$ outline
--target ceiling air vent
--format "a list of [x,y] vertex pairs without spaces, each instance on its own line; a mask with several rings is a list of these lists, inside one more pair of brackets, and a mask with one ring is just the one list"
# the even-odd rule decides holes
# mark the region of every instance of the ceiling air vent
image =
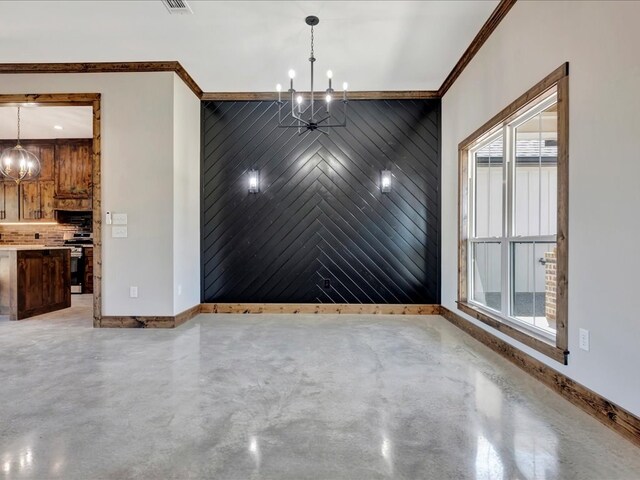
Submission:
[[162,2],[166,7],[170,14],[191,14],[193,13],[188,3],[184,0],[162,0]]

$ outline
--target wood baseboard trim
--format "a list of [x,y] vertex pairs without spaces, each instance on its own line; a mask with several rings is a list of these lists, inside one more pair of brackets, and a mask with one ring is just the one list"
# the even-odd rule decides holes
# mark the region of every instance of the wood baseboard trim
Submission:
[[99,328],[174,328],[185,323],[200,313],[202,305],[198,304],[174,316],[104,316],[94,320],[94,327]]
[[182,312],[174,317],[174,326],[176,327],[185,323],[193,318],[201,312],[201,304],[197,304],[192,307]]
[[202,303],[201,308],[201,313],[233,314],[350,314],[378,314],[401,315],[437,315],[440,311],[440,305],[421,304],[320,304],[246,303]]
[[628,411],[618,406],[596,393],[500,339],[445,307],[440,307],[441,315],[451,323],[465,332],[520,368],[533,377],[553,390],[571,403],[630,441],[640,447],[640,419]]

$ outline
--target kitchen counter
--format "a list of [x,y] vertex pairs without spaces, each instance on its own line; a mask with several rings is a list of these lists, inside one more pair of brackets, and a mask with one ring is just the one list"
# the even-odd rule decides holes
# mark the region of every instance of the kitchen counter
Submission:
[[71,247],[65,246],[57,246],[35,245],[0,245],[0,251],[4,250],[9,251],[17,251],[40,250],[53,250],[68,249]]
[[18,320],[69,307],[71,306],[71,249],[67,247],[51,247],[35,245],[0,245],[0,314],[9,315],[10,320]]

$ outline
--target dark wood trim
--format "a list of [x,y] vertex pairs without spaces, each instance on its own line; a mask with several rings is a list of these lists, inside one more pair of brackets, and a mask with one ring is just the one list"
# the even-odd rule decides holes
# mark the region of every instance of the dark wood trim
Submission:
[[13,106],[25,103],[45,104],[48,106],[92,106],[95,101],[100,99],[100,93],[81,93],[77,94],[69,93],[57,93],[53,94],[0,94],[0,103],[5,106]]
[[[99,326],[101,317],[102,295],[102,285],[101,281],[102,269],[102,229],[101,188],[101,93],[59,93],[57,94],[6,94],[0,95],[0,105],[7,105],[25,103],[36,103],[51,106],[91,106],[93,110],[93,135],[92,194],[94,249],[93,253],[94,271],[93,310],[94,326]],[[0,73],[7,73],[2,71],[3,64],[0,64]]]
[[418,304],[414,305],[406,304],[284,304],[250,303],[246,304],[222,303],[203,303],[201,307],[201,313],[259,314],[371,314],[416,315],[434,315],[439,313],[440,309],[439,305]]
[[92,154],[93,158],[92,173],[92,221],[93,243],[93,302],[94,324],[101,319],[102,315],[102,232],[101,175],[101,97],[98,93],[92,104],[93,112],[93,135]]
[[105,62],[83,63],[8,63],[0,64],[0,74],[69,73],[112,73],[135,72],[174,72],[180,77],[196,96],[201,97],[202,91],[193,79],[179,62],[175,61],[168,61],[166,62]]
[[640,446],[640,419],[628,411],[618,406],[596,393],[493,335],[445,307],[441,307],[441,315],[454,325],[514,364],[536,379],[540,381],[573,404],[635,444]]
[[569,87],[568,64],[564,64],[567,73],[559,79],[557,83],[558,143],[557,190],[557,230],[556,241],[557,245],[556,304],[556,337],[558,349],[568,350],[568,299],[569,243]]
[[563,364],[566,364],[566,356],[568,352],[553,345],[533,337],[529,334],[498,320],[469,304],[458,302],[458,309],[467,314],[520,342],[538,351]]
[[[348,100],[395,100],[412,99],[414,100],[439,98],[437,91],[354,91],[348,93]],[[201,97],[201,100],[208,101],[275,101],[279,98],[276,92],[204,92]],[[310,96],[310,92],[297,92],[307,100]],[[337,90],[336,95],[339,100],[343,92]],[[283,94],[281,98],[286,99],[289,94]]]
[[[568,352],[568,244],[569,132],[568,122],[569,116],[568,104],[569,64],[564,63],[493,117],[461,142],[458,146],[459,163],[458,168],[458,291],[457,300],[458,308],[465,313],[542,353],[566,365]],[[524,332],[505,323],[498,317],[482,311],[469,303],[467,287],[469,227],[468,223],[469,187],[469,165],[468,151],[474,144],[501,129],[526,109],[528,105],[553,87],[557,88],[558,132],[558,205],[557,228],[557,276],[556,299],[556,345],[552,346]]]
[[440,97],[444,96],[491,35],[515,4],[517,0],[501,0],[490,16],[479,31],[452,70],[442,84],[438,91]]
[[565,62],[541,81],[532,87],[526,92],[504,108],[466,138],[458,146],[459,150],[465,149],[480,139],[493,133],[496,128],[500,128],[519,114],[521,109],[554,86],[563,78],[569,75],[569,63]]
[[201,304],[198,304],[174,316],[174,321],[175,327],[176,327],[185,323],[201,313]]
[[103,328],[175,328],[191,319],[200,313],[202,305],[198,304],[174,316],[104,316],[100,319],[94,322],[94,327]]

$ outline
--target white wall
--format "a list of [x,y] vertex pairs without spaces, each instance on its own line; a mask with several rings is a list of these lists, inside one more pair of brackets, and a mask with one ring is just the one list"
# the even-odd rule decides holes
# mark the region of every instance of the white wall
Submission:
[[[0,93],[102,93],[102,201],[103,211],[128,213],[128,239],[111,239],[111,227],[103,224],[103,292],[102,315],[174,315],[174,141],[181,143],[182,132],[174,135],[174,87],[175,74],[171,72],[153,73],[57,74],[0,75]],[[139,299],[129,298],[129,288],[132,284],[139,287]],[[194,286],[190,276],[184,287],[199,292],[199,285]],[[177,109],[183,117],[182,108],[186,101],[178,100]],[[195,135],[199,135],[199,112],[198,117],[189,120],[198,124]],[[194,152],[184,153],[192,161]],[[182,89],[177,89],[181,99],[183,94]],[[194,295],[190,290],[185,299]],[[199,176],[199,168],[193,174]]]
[[200,303],[200,136],[200,102],[179,77],[174,76],[174,123],[173,192],[173,233],[174,253],[173,257],[174,285],[174,314],[177,314],[195,305]]
[[[455,311],[457,272],[457,144],[496,113],[564,62],[570,61],[570,122],[569,305],[569,366],[563,366],[468,317],[473,322],[634,413],[640,416],[640,326],[636,301],[640,258],[637,242],[640,231],[640,203],[638,142],[640,138],[640,56],[636,53],[640,42],[640,2],[544,1],[521,1],[516,4],[442,100],[442,149],[443,173],[442,304]],[[578,349],[578,328],[585,328],[591,331],[591,352]]]

